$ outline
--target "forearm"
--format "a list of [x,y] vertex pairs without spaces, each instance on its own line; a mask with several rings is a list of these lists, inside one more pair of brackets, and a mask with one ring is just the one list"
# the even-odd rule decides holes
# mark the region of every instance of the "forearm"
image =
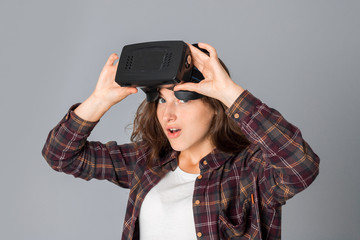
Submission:
[[75,114],[73,110],[78,105],[74,105],[60,122],[50,132],[42,151],[43,156],[51,167],[57,171],[66,173],[87,180],[94,178],[99,179],[105,179],[128,189],[129,185],[129,169],[132,169],[136,161],[135,149],[133,144],[125,144],[120,146],[114,141],[103,144],[99,142],[90,142],[86,140],[95,126],[97,122],[92,122],[86,121]]
[[277,193],[278,198],[282,202],[305,188],[314,180],[318,173],[319,163],[319,158],[312,150],[303,138],[299,129],[284,119],[282,115],[274,109],[270,108],[248,92],[244,92],[235,102],[227,112],[239,125],[249,141],[261,148],[254,158],[257,162],[264,161],[266,166],[260,174],[268,180],[263,182],[266,186],[264,187],[263,192],[269,189]]
[[134,158],[129,157],[125,157],[121,154],[124,150],[127,153],[135,151],[133,144],[124,145],[121,147],[114,142],[103,144],[99,142],[88,142],[87,138],[92,130],[103,115],[114,105],[121,101],[129,95],[137,92],[137,88],[127,87],[122,87],[115,82],[115,77],[117,66],[115,62],[118,58],[117,54],[112,54],[108,59],[100,75],[95,89],[88,99],[85,100],[82,104],[73,106],[55,128],[51,130],[42,151],[44,157],[52,168],[57,171],[62,171],[88,180],[92,178],[102,179],[106,179],[128,188],[128,171],[133,168],[133,164]]
[[83,151],[86,144],[87,138],[90,134],[91,130],[96,126],[96,122],[92,122],[84,121],[76,115],[73,111],[78,105],[74,105],[63,118],[50,132],[47,139],[42,151],[43,156],[54,170],[59,171],[70,173],[77,167],[75,166],[83,163],[80,161],[76,161],[77,156],[81,155],[81,151]]

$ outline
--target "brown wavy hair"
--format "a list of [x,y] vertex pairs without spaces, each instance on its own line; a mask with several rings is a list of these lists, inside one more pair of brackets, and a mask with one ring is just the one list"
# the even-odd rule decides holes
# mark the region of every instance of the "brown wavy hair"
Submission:
[[[150,155],[147,161],[147,166],[151,169],[156,163],[158,161],[172,150],[171,146],[157,118],[157,101],[153,102],[148,102],[144,100],[137,109],[133,125],[133,131],[131,137],[131,141],[137,144],[137,146],[141,146],[150,151]],[[223,103],[216,99],[205,96],[199,100],[203,101],[216,111],[210,127],[209,135],[213,145],[219,150],[231,154],[240,152],[249,145],[249,141],[248,141],[235,121],[228,116],[225,112],[227,108]],[[230,76],[228,69],[224,63],[219,59],[221,64]]]

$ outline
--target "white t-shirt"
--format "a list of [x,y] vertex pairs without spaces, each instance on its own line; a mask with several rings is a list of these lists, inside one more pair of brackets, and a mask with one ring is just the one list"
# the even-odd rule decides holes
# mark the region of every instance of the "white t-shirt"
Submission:
[[175,171],[171,171],[165,175],[165,177],[147,193],[140,210],[139,220],[140,238],[142,240],[160,240],[164,239],[181,240],[190,240],[197,239],[196,234],[192,206],[195,181],[199,174],[193,174],[185,172],[178,167],[177,167]]

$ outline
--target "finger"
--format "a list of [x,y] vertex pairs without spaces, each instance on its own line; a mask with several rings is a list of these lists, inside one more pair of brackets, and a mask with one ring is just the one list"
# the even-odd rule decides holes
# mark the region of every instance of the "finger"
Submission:
[[194,60],[198,59],[200,61],[205,61],[210,57],[199,49],[188,43],[187,43],[190,49],[192,57],[194,58]]
[[193,65],[199,69],[199,71],[202,71],[204,64],[207,59],[209,59],[209,57],[204,53],[195,47],[188,43],[187,43],[190,49]]
[[174,87],[174,91],[186,90],[187,91],[193,91],[198,92],[199,90],[199,85],[195,83],[181,83],[183,84],[179,84]]
[[210,55],[210,57],[214,57],[217,58],[217,53],[215,48],[210,45],[206,43],[198,43],[198,45],[199,47],[204,49],[208,51]]
[[105,65],[108,66],[112,66],[117,59],[118,59],[118,55],[116,53],[112,53],[114,54],[111,54],[107,61]]

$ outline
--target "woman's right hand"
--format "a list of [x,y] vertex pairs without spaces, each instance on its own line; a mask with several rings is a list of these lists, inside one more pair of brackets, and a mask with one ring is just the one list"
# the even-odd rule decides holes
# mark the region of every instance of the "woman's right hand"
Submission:
[[117,83],[115,81],[115,77],[118,65],[118,63],[114,64],[118,57],[116,53],[111,54],[101,72],[95,89],[92,95],[97,99],[110,107],[114,105],[133,93],[137,93],[137,89],[134,87],[122,87]]
[[80,117],[85,120],[94,122],[99,120],[107,110],[108,110],[114,105],[122,100],[128,96],[132,94],[137,93],[137,88],[133,87],[122,87],[115,82],[115,77],[117,69],[118,63],[114,64],[118,57],[116,53],[111,54],[101,72],[95,89],[89,98],[87,99],[75,109],[75,113]]

